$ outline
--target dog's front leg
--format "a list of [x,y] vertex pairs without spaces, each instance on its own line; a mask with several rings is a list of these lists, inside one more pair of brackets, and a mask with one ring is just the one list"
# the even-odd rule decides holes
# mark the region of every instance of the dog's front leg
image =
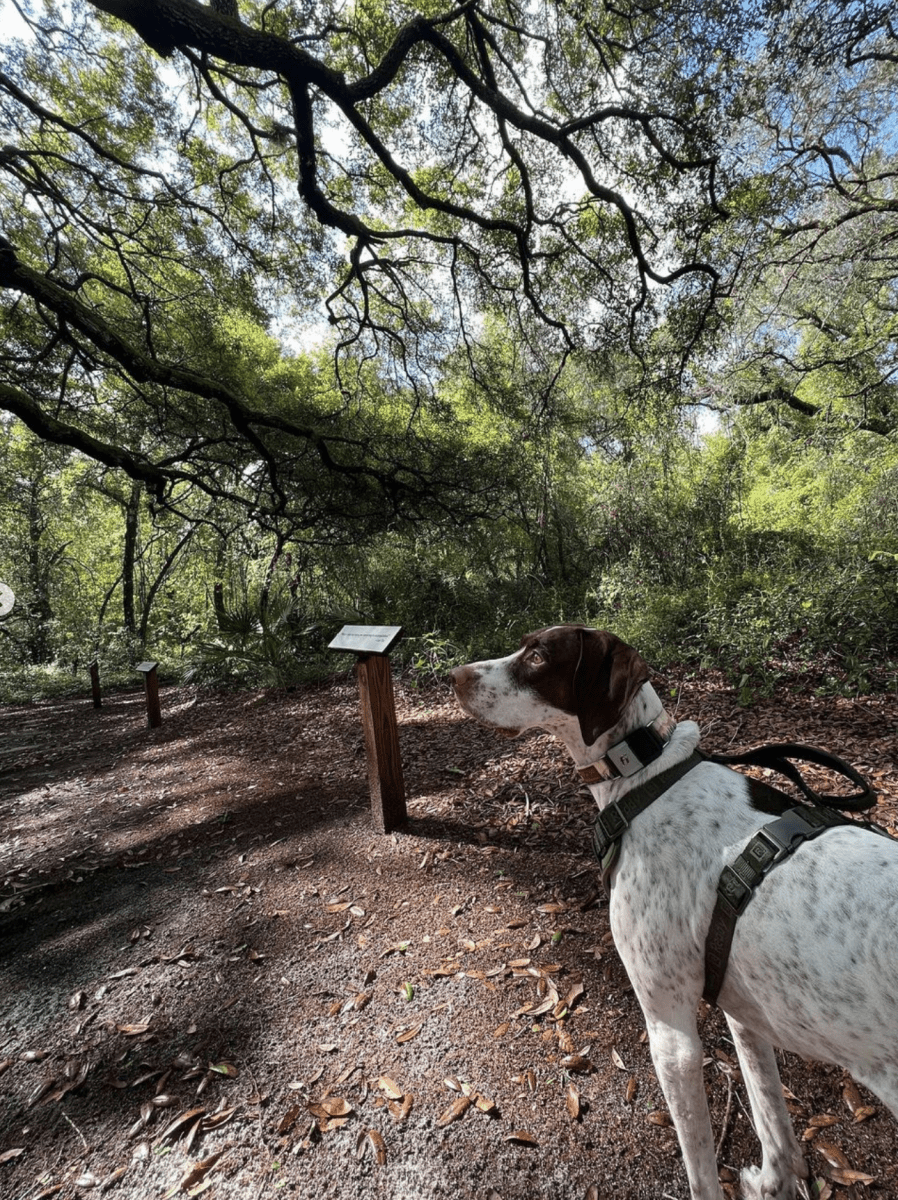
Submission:
[[678,1012],[665,1014],[663,1019],[645,1011],[652,1058],[679,1140],[689,1183],[691,1200],[723,1200],[723,1193],[719,1183],[712,1129],[702,1074],[703,1051],[696,1024],[694,1010],[684,1008]]
[[762,1149],[762,1168],[748,1168],[742,1172],[742,1189],[745,1200],[793,1200],[799,1194],[808,1196],[803,1181],[807,1175],[807,1166],[800,1150],[784,1100],[780,1078],[773,1050],[768,1043],[732,1017],[727,1015],[750,1103],[756,1130]]

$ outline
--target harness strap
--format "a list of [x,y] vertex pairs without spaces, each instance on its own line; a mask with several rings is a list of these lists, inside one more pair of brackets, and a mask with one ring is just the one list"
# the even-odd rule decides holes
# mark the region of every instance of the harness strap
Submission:
[[[739,755],[706,755],[696,750],[688,758],[637,787],[599,812],[593,832],[593,847],[600,864],[605,891],[610,892],[610,877],[618,857],[622,837],[632,820],[653,803],[662,793],[705,760],[730,767],[735,764],[769,767],[790,778],[811,801],[810,805],[801,804],[787,810],[784,815],[764,825],[753,837],[733,863],[725,867],[719,879],[715,906],[706,940],[704,1000],[715,1005],[724,980],[737,919],[745,909],[758,885],[774,866],[793,854],[803,842],[811,840],[832,827],[851,825],[891,838],[889,832],[870,821],[854,821],[838,809],[855,812],[865,810],[876,804],[876,792],[858,772],[836,756],[822,750],[793,743],[770,744]],[[790,759],[795,758],[835,771],[857,785],[858,791],[848,796],[815,793]]]
[[[718,883],[717,896],[705,945],[705,979],[703,997],[709,1004],[715,1005],[724,979],[737,920],[749,903],[757,886],[773,867],[795,852],[802,843],[815,838],[833,826],[860,824],[829,808],[800,805],[790,809],[780,818],[764,825],[752,838],[733,863],[724,867]],[[859,827],[870,828],[864,822]]]
[[703,761],[703,756],[696,750],[688,758],[674,765],[630,791],[619,801],[614,801],[598,814],[593,831],[593,846],[595,854],[602,867],[602,880],[607,893],[609,889],[609,877],[616,861],[621,839],[632,820],[648,807],[664,792]]

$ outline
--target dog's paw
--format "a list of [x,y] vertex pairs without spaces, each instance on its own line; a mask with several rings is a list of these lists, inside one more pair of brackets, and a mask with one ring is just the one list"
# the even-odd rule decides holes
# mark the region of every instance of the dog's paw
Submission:
[[778,1172],[765,1171],[757,1167],[744,1168],[741,1174],[741,1193],[743,1200],[796,1200],[808,1194],[803,1189],[803,1182],[790,1172],[788,1175]]

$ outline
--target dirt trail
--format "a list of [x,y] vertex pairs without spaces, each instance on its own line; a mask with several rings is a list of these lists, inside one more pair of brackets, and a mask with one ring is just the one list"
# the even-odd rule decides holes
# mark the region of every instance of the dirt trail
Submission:
[[[410,822],[386,838],[372,833],[356,690],[350,681],[284,693],[208,693],[163,688],[164,726],[147,730],[141,692],[111,696],[96,713],[87,699],[0,710],[0,973],[0,1194],[13,1200],[110,1194],[120,1200],[195,1194],[247,1200],[276,1195],[429,1200],[444,1196],[501,1200],[687,1197],[676,1141],[649,1060],[640,1012],[615,952],[589,851],[591,804],[560,748],[543,735],[508,743],[464,719],[443,689],[417,691],[399,680],[396,689]],[[827,746],[873,774],[885,797],[880,818],[895,824],[898,776],[893,697],[830,701],[784,695],[744,711],[717,678],[671,679],[656,684],[679,714],[700,720],[709,750],[790,738]],[[874,1098],[860,1096],[863,1115],[843,1073],[780,1055],[797,1128],[815,1130],[807,1155],[817,1177],[829,1182],[844,1165],[875,1177],[867,1187],[825,1183],[831,1196],[898,1195],[898,1129]],[[707,1009],[701,1017],[707,1054],[706,1081],[723,1164],[742,1167],[758,1153],[724,1023]]]

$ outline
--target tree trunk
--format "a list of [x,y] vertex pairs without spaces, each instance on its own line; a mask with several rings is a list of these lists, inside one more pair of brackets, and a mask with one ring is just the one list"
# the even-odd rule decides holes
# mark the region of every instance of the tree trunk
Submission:
[[50,657],[49,644],[49,625],[54,615],[49,593],[50,577],[42,540],[45,529],[45,523],[40,504],[40,485],[34,481],[30,487],[28,514],[28,571],[32,594],[31,617],[27,642],[28,652],[32,664],[39,665],[47,662]]
[[125,510],[125,530],[122,565],[123,624],[128,634],[132,637],[136,635],[135,585],[135,570],[140,502],[141,485],[134,481]]

